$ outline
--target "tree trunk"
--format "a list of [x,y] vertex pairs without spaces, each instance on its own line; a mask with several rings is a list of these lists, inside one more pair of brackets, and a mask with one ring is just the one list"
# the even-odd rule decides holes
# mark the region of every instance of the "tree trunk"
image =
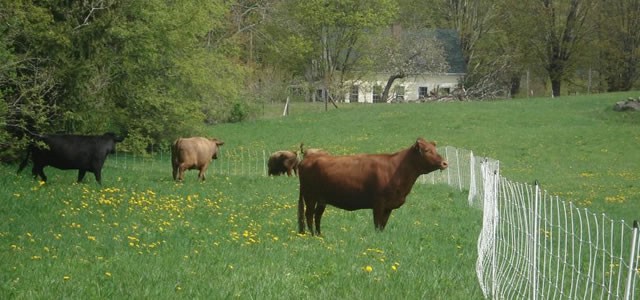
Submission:
[[388,79],[388,80],[383,91],[381,99],[385,102],[390,102],[388,101],[389,93],[390,89],[393,83],[396,79],[400,79],[405,77],[407,75],[401,74],[394,74],[396,75],[391,75]]
[[560,97],[562,79],[565,72],[565,65],[566,61],[561,58],[559,54],[555,53],[550,60],[551,62],[547,69],[549,77],[551,83],[552,93],[552,97]]
[[559,79],[553,79],[551,80],[552,90],[552,97],[558,97],[560,96],[561,86],[561,80]]
[[510,82],[511,80],[510,92],[511,98],[515,98],[515,95],[519,92],[521,83],[521,79],[519,74],[513,74],[511,77]]

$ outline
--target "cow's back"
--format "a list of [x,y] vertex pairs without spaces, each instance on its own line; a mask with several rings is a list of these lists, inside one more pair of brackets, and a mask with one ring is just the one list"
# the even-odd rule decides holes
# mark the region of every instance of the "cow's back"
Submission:
[[391,179],[389,170],[392,167],[387,159],[381,159],[373,155],[332,156],[328,155],[311,155],[304,158],[300,163],[298,169],[301,188],[305,196],[316,197],[318,201],[330,204],[348,210],[371,208],[371,204],[368,200],[373,194],[385,193]]
[[34,154],[33,159],[35,164],[48,165],[61,169],[91,169],[91,167],[101,167],[108,153],[112,152],[115,147],[115,142],[109,139],[105,139],[100,136],[62,135],[51,135],[44,136],[42,141],[46,144],[48,149],[44,148],[37,148]]
[[181,138],[175,141],[172,151],[173,159],[174,163],[183,163],[192,166],[199,166],[208,164],[211,160],[214,153],[217,149],[214,143],[205,138],[199,137],[193,137],[189,138]]

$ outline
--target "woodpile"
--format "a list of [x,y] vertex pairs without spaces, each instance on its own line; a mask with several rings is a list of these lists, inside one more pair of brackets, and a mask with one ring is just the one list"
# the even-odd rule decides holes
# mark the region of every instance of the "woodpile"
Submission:
[[619,101],[615,104],[613,109],[616,111],[640,111],[640,97],[636,98],[638,99],[630,98],[626,99],[628,100],[623,101]]

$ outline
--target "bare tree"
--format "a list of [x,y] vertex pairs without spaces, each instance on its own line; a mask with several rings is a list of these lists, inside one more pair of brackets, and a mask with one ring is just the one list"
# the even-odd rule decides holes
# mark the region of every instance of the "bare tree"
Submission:
[[586,45],[588,38],[594,31],[590,26],[591,22],[586,22],[598,5],[598,0],[539,0],[537,1],[516,1],[514,12],[521,24],[513,24],[523,36],[524,48],[531,52],[534,60],[543,66],[551,83],[552,96],[560,96],[562,83],[576,66],[582,53],[587,50]]
[[446,72],[449,68],[444,51],[443,45],[437,38],[435,30],[403,30],[398,26],[394,26],[392,30],[392,34],[381,39],[376,43],[381,47],[376,47],[378,67],[373,67],[383,72],[389,74],[387,81],[382,93],[382,101],[389,101],[389,92],[395,80],[427,73],[437,74]]

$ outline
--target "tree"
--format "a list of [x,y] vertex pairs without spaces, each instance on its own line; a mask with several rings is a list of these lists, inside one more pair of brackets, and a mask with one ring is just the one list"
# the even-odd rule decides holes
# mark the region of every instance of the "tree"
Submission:
[[292,71],[294,75],[302,76],[312,85],[319,81],[327,93],[325,100],[340,92],[345,82],[359,62],[364,52],[363,41],[366,37],[390,24],[396,12],[396,6],[394,1],[386,0],[367,1],[363,0],[317,0],[301,1],[287,0],[280,3],[279,10],[272,23],[274,40],[272,50],[276,51],[281,62],[303,62],[293,65]]
[[408,76],[415,76],[426,73],[441,73],[446,72],[449,67],[446,59],[443,46],[437,38],[438,31],[434,30],[401,30],[399,26],[395,26],[392,35],[383,35],[380,39],[374,40],[377,45],[372,45],[371,49],[374,49],[375,61],[374,70],[390,74],[382,93],[383,102],[389,100],[389,92],[395,80],[404,78]]
[[203,122],[224,121],[241,94],[244,76],[244,67],[236,63],[237,46],[234,42],[226,21],[229,16],[229,4],[225,1],[207,1],[171,2],[152,0],[143,2],[111,0],[87,1],[25,1],[0,1],[1,37],[0,54],[11,59],[0,67],[0,90],[4,103],[0,111],[8,134],[19,140],[23,131],[43,132],[60,131],[83,133],[94,133],[109,130],[130,134],[121,148],[141,152],[150,144],[167,142],[182,134],[197,134]]
[[[517,72],[514,62],[516,56],[513,44],[503,30],[510,30],[503,27],[505,16],[502,12],[504,1],[486,0],[428,0],[428,6],[433,9],[428,10],[428,17],[424,17],[423,24],[440,28],[454,28],[460,36],[460,45],[463,55],[466,74],[461,83],[465,87],[467,97],[474,99],[496,98],[507,94]],[[416,11],[420,15],[424,15],[423,11]]]
[[589,17],[594,17],[590,14],[596,11],[598,0],[573,0],[569,1],[553,0],[539,0],[537,1],[515,1],[514,14],[527,26],[523,27],[513,24],[513,25],[523,37],[523,47],[531,52],[534,61],[544,66],[550,82],[553,96],[560,96],[562,82],[568,78],[576,68],[580,58],[588,49],[589,36],[595,31],[590,26]]
[[601,7],[600,22],[598,22],[600,43],[598,45],[601,52],[603,64],[600,70],[604,75],[607,85],[607,91],[626,91],[631,89],[640,75],[638,71],[640,60],[640,15],[640,1],[636,0],[620,0],[618,1],[611,1]]
[[[42,55],[43,49],[53,50],[60,48],[59,36],[56,31],[57,27],[51,25],[51,16],[42,8],[26,3],[10,1],[0,1],[0,97],[3,101],[0,105],[0,145],[1,159],[14,157],[16,148],[24,144],[23,137],[25,132],[32,132],[46,124],[51,116],[59,113],[59,108],[55,102],[51,102],[50,95],[55,92],[59,83],[56,66],[52,66],[51,61]],[[42,47],[31,47],[36,43],[40,43]]]

